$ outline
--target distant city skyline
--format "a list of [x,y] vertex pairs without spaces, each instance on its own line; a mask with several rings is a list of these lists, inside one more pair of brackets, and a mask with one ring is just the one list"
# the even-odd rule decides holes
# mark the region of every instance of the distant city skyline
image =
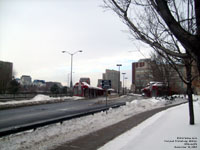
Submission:
[[[142,46],[134,40],[130,40],[130,36],[126,31],[128,30],[124,24],[120,20],[112,11],[106,11],[102,8],[103,2],[100,0],[88,0],[84,1],[76,0],[69,0],[65,1],[61,0],[45,0],[41,1],[37,0],[0,0],[0,60],[12,62],[14,70],[18,78],[23,75],[29,75],[34,79],[39,79],[47,81],[53,81],[60,82],[64,85],[66,85],[68,81],[68,75],[70,72],[70,57],[67,53],[63,54],[62,51],[74,52],[80,50],[84,51],[75,55],[73,63],[73,83],[78,82],[81,77],[89,77],[91,80],[91,85],[96,86],[98,79],[102,79],[102,74],[107,69],[119,70],[116,64],[122,63],[121,72],[126,72],[128,79],[128,87],[130,87],[131,81],[131,63],[145,57],[136,50],[140,49],[145,56],[148,57],[150,51],[148,47]],[[128,51],[136,51],[131,53]]]

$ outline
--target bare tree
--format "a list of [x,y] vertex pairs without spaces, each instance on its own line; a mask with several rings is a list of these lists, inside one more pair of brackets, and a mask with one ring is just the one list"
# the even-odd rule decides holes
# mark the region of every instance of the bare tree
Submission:
[[[130,33],[134,39],[139,40],[147,44],[168,61],[169,64],[176,70],[180,77],[187,85],[187,89],[189,104],[190,124],[194,124],[193,102],[192,97],[192,88],[191,84],[193,79],[191,72],[191,65],[194,60],[198,66],[199,74],[200,72],[200,12],[200,0],[183,0],[179,1],[173,0],[104,0],[105,8],[111,9],[121,18],[124,23],[128,26]],[[188,75],[184,79],[184,74],[178,69],[177,64],[184,64],[186,68],[186,73]]]
[[150,72],[153,78],[153,81],[162,82],[166,84],[168,89],[168,93],[169,93],[170,87],[172,82],[175,83],[174,78],[174,70],[166,60],[159,54],[155,51],[154,53],[151,53],[151,60],[150,67],[151,72]]
[[[171,55],[183,58],[187,57],[186,50],[196,62],[199,70],[200,71],[200,17],[200,0],[183,0],[179,1],[173,0],[103,0],[105,4],[105,8],[112,9],[122,20],[129,28],[132,35],[135,39],[140,40],[154,48],[161,50],[170,55]],[[181,49],[176,47],[178,44]],[[173,44],[175,41],[176,45]]]

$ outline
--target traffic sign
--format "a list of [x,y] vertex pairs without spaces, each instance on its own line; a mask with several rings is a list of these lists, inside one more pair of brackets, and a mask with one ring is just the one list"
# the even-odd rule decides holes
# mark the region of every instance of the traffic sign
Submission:
[[102,87],[103,89],[107,89],[111,88],[111,80],[102,80]]

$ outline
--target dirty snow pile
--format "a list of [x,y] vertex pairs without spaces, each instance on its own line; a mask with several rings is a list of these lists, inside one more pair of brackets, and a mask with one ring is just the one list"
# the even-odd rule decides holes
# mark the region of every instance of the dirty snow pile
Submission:
[[40,94],[38,95],[37,95],[33,98],[29,100],[12,101],[4,102],[0,102],[0,109],[10,108],[23,106],[27,106],[41,104],[53,103],[60,102],[68,100],[74,100],[82,99],[84,98],[75,96],[71,97],[52,97],[45,95]]
[[173,105],[173,103],[182,103],[186,101],[185,99],[177,98],[171,104],[165,100],[159,99],[152,98],[148,99],[136,100],[125,104],[127,105],[114,109],[110,109],[106,112],[102,112],[87,116],[66,121],[61,124],[59,123],[36,129],[35,131],[28,131],[21,133],[0,138],[0,150],[23,150],[27,149],[32,150],[42,150],[49,149],[53,147],[74,139],[81,136],[86,135],[90,133],[111,125],[117,123],[134,115],[145,111],[160,107],[163,107],[167,105]]

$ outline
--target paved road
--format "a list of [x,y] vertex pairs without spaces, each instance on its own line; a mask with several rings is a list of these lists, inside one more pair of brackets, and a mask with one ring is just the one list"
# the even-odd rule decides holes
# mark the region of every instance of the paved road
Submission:
[[[13,109],[1,110],[0,113],[0,131],[1,131],[7,128],[12,128],[23,125],[36,122],[39,121],[43,121],[49,119],[70,115],[72,114],[90,110],[103,107],[105,106],[105,99],[97,98],[99,99],[81,100],[73,101],[75,100],[69,100],[65,102],[49,104],[38,105],[32,106],[22,107]],[[125,101],[130,101],[137,98],[138,100],[138,97],[129,96],[125,96],[127,97],[110,100],[108,101],[108,105],[112,105],[127,102]]]

